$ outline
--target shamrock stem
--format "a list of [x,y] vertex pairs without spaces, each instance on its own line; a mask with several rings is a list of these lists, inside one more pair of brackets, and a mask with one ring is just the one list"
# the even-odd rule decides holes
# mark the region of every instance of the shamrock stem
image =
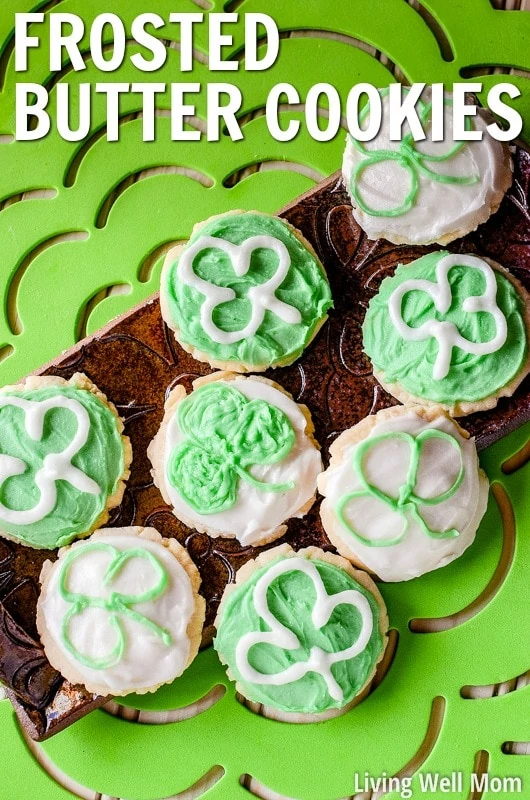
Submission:
[[277,484],[260,481],[252,476],[248,471],[238,465],[234,465],[234,468],[239,477],[247,482],[254,487],[262,491],[271,492],[281,492],[288,491],[294,488],[296,484],[293,480],[282,484]]
[[122,614],[132,620],[148,628],[159,637],[166,646],[172,645],[172,637],[168,631],[157,624],[140,613],[133,610],[124,605],[121,610]]
[[430,538],[435,539],[457,538],[460,534],[455,528],[440,532],[431,530],[418,510],[416,504],[412,502],[408,504],[408,510],[413,519],[417,523],[424,534]]

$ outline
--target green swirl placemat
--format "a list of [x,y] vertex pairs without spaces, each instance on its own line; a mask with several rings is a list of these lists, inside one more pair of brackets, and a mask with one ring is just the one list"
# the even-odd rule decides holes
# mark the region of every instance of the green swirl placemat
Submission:
[[[512,80],[523,92],[515,104],[530,131],[530,15],[519,0],[491,3],[486,0],[312,0],[287,0],[212,2],[208,0],[161,0],[147,5],[139,0],[46,0],[3,0],[0,16],[0,223],[4,301],[0,324],[0,381],[14,381],[155,291],[164,253],[176,242],[187,238],[195,221],[236,207],[273,211],[339,167],[344,136],[324,144],[313,141],[304,129],[291,143],[276,143],[267,130],[263,107],[270,88],[281,80],[294,83],[303,98],[313,83],[332,82],[344,100],[355,82],[482,80],[486,90],[497,81]],[[475,546],[451,566],[407,584],[382,587],[390,611],[395,657],[380,687],[352,713],[319,726],[286,726],[257,717],[238,704],[212,649],[201,654],[184,679],[148,698],[135,698],[96,712],[41,746],[24,742],[8,701],[0,701],[0,798],[10,800],[71,798],[140,800],[200,796],[225,800],[256,796],[305,800],[336,800],[354,794],[353,775],[459,771],[521,776],[526,785],[521,797],[530,796],[530,756],[522,754],[530,736],[528,679],[530,634],[527,611],[530,527],[525,512],[529,467],[504,475],[499,465],[526,442],[530,426],[486,452],[483,462],[496,488]],[[208,81],[206,26],[198,26],[193,73],[179,74],[174,25],[157,32],[168,48],[167,65],[153,76],[137,71],[128,61],[117,71],[103,76],[88,60],[85,72],[75,74],[67,63],[59,74],[49,75],[46,48],[31,53],[29,71],[22,76],[14,73],[14,13],[34,10],[76,13],[88,24],[99,12],[117,12],[128,25],[140,12],[155,11],[164,17],[175,11],[260,11],[273,15],[283,35],[277,64],[265,73],[215,72],[214,80],[236,83],[243,91],[242,142],[170,141],[169,96],[157,97],[157,142],[142,143],[141,95],[124,96],[120,111],[120,142],[108,143],[104,137],[105,108],[101,96],[94,104],[90,137],[79,143],[65,143],[54,133],[35,143],[13,142],[15,80],[46,84],[53,116],[56,84],[85,82]],[[193,125],[204,130],[205,103],[202,95]],[[449,796],[463,800],[480,800],[465,786]],[[233,52],[241,49],[243,26],[238,26]],[[283,112],[299,119],[304,115],[300,108]],[[493,787],[481,795],[485,800],[497,796]],[[38,27],[45,40],[48,22]],[[128,56],[141,49],[129,43]]]

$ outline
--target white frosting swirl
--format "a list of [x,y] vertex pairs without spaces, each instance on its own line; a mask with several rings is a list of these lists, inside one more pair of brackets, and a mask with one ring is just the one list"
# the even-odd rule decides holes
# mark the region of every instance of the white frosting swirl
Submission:
[[[448,254],[440,259],[436,267],[436,282],[418,279],[409,279],[400,284],[391,295],[388,303],[389,315],[400,336],[407,341],[422,341],[431,337],[437,339],[438,351],[433,370],[434,380],[441,380],[449,374],[453,348],[458,348],[467,354],[486,355],[497,352],[505,344],[508,332],[506,318],[496,301],[497,285],[494,271],[488,263],[474,256],[459,254]],[[453,266],[463,266],[481,271],[485,282],[485,292],[481,295],[467,297],[463,304],[463,310],[470,313],[484,312],[492,316],[495,326],[495,335],[491,340],[484,342],[472,342],[461,335],[456,325],[448,320],[441,321],[432,319],[416,327],[412,327],[403,319],[402,312],[403,299],[410,291],[421,291],[427,293],[433,301],[436,309],[440,314],[447,314],[452,304],[452,293],[448,275]]]
[[[269,568],[254,586],[253,600],[256,611],[270,630],[246,633],[239,641],[236,647],[235,656],[237,668],[243,680],[260,685],[280,686],[295,682],[311,671],[322,675],[330,695],[335,701],[343,701],[344,692],[332,673],[332,666],[339,662],[354,658],[365,650],[373,631],[373,614],[367,598],[360,591],[351,589],[328,595],[322,579],[315,565],[308,559],[297,557],[281,561]],[[357,640],[346,649],[335,652],[327,652],[317,646],[312,646],[307,661],[298,661],[281,672],[270,674],[261,673],[252,666],[249,660],[249,652],[254,645],[267,644],[287,650],[297,650],[302,647],[299,637],[274,616],[268,604],[267,593],[272,582],[280,576],[295,571],[303,572],[312,582],[315,594],[315,601],[311,617],[315,629],[320,629],[328,623],[333,612],[339,605],[345,604],[351,606],[353,614],[360,614],[361,627]]]
[[[43,438],[45,416],[51,410],[60,408],[70,410],[76,416],[77,428],[74,438],[62,452],[48,454],[43,460],[42,467],[35,472],[35,483],[39,491],[39,500],[35,506],[26,510],[18,510],[7,508],[0,500],[0,515],[3,520],[18,525],[29,525],[42,520],[54,510],[57,500],[57,482],[61,480],[67,482],[80,491],[96,495],[101,494],[101,488],[94,480],[72,464],[72,460],[87,442],[90,430],[90,417],[85,407],[77,400],[60,395],[44,400],[34,401],[15,396],[7,395],[0,398],[0,407],[13,406],[19,408],[24,412],[26,431],[33,441],[39,442]],[[0,489],[9,478],[22,474],[28,470],[28,464],[21,459],[5,454],[0,454]]]
[[[202,293],[206,298],[201,307],[201,323],[204,330],[213,341],[225,345],[234,344],[254,335],[262,324],[267,311],[277,315],[284,323],[297,324],[302,320],[300,310],[278,299],[275,293],[287,276],[291,261],[288,249],[282,241],[270,235],[261,235],[251,237],[238,245],[217,237],[203,236],[185,248],[179,258],[177,270],[178,276],[183,283]],[[215,324],[213,317],[215,309],[221,304],[236,299],[236,293],[232,288],[219,286],[203,279],[194,272],[193,263],[196,255],[210,248],[220,250],[229,256],[232,266],[237,277],[244,277],[250,268],[252,253],[258,249],[269,249],[275,252],[278,257],[278,266],[273,276],[263,283],[249,289],[248,296],[252,308],[250,321],[243,329],[235,331],[224,331]]]

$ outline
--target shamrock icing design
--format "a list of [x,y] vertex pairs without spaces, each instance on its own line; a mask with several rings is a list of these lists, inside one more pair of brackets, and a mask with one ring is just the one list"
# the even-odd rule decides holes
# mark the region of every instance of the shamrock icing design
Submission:
[[[419,176],[421,175],[435,182],[449,184],[472,185],[479,181],[479,175],[457,176],[438,173],[427,166],[426,162],[444,162],[450,160],[466,145],[467,141],[456,141],[446,154],[438,155],[423,153],[416,149],[413,136],[411,131],[402,138],[397,149],[384,149],[368,150],[361,142],[350,136],[351,141],[359,153],[366,157],[354,166],[351,178],[351,192],[358,205],[367,215],[384,217],[401,216],[409,211],[415,204],[419,190]],[[394,208],[382,210],[370,207],[363,199],[358,186],[360,176],[368,168],[384,161],[394,161],[408,173],[410,181],[410,188],[402,204]],[[431,116],[432,104],[418,100],[418,115],[424,130]],[[367,104],[359,116],[359,122],[363,121],[369,113],[369,104]],[[465,123],[466,130],[471,130],[471,120],[466,116]],[[387,88],[381,95],[385,96],[388,92]],[[451,100],[445,100],[446,104],[450,104]]]
[[[212,236],[202,236],[187,247],[180,256],[178,263],[178,276],[183,283],[195,289],[205,296],[205,300],[201,307],[201,323],[204,330],[211,339],[219,344],[229,345],[234,344],[254,335],[264,320],[265,312],[269,311],[279,317],[284,323],[295,324],[302,322],[302,316],[298,309],[280,300],[275,296],[275,292],[286,278],[291,262],[288,250],[284,243],[270,235],[257,235],[249,238],[240,245]],[[236,331],[224,331],[217,326],[213,319],[214,310],[221,304],[236,299],[236,293],[232,288],[218,286],[199,277],[194,270],[193,263],[197,254],[209,248],[219,249],[229,256],[235,273],[238,278],[247,274],[250,267],[252,253],[259,248],[265,248],[274,251],[278,257],[279,261],[275,274],[268,280],[249,289],[247,296],[252,308],[251,319],[245,327]]]
[[[497,352],[504,344],[507,337],[507,323],[506,318],[496,301],[497,285],[494,271],[485,261],[473,256],[449,254],[440,259],[436,267],[436,282],[419,279],[406,280],[395,289],[389,300],[389,312],[392,323],[402,338],[409,341],[422,341],[432,337],[438,342],[438,351],[433,370],[433,378],[440,381],[449,374],[453,348],[457,347],[467,353],[475,355],[487,355]],[[486,287],[483,295],[467,297],[463,304],[463,310],[470,313],[487,312],[493,317],[496,329],[495,336],[488,342],[473,342],[463,337],[455,324],[448,320],[432,319],[417,327],[412,327],[403,319],[402,312],[403,297],[409,292],[416,291],[426,292],[432,299],[438,314],[447,314],[451,306],[452,296],[448,275],[451,269],[456,266],[466,266],[480,271],[484,277]]]
[[[387,432],[364,440],[355,449],[353,457],[353,468],[361,483],[362,489],[348,493],[341,498],[336,508],[338,517],[349,533],[363,545],[371,547],[384,547],[396,545],[405,540],[411,521],[417,524],[423,533],[433,539],[456,538],[460,532],[455,529],[439,532],[431,530],[420,513],[419,507],[438,505],[454,496],[464,478],[465,472],[461,447],[457,440],[448,433],[434,429],[425,429],[415,436],[405,432]],[[424,444],[433,439],[444,441],[451,445],[457,453],[459,466],[457,475],[451,486],[445,491],[436,496],[429,498],[420,497],[415,492]],[[405,482],[401,486],[396,497],[386,493],[367,479],[364,469],[364,463],[367,453],[379,443],[404,441],[409,446],[410,458]],[[384,504],[402,518],[402,529],[396,537],[372,539],[366,537],[353,528],[344,513],[357,500],[369,497]]]
[[[242,679],[255,684],[280,686],[295,682],[311,671],[321,675],[333,700],[341,702],[345,694],[332,673],[332,666],[336,663],[354,658],[365,650],[373,631],[373,617],[369,602],[361,592],[351,589],[328,595],[320,574],[314,563],[304,558],[289,558],[273,565],[259,580],[254,587],[253,600],[256,611],[270,630],[247,633],[237,643],[235,654],[237,667]],[[249,652],[253,646],[263,644],[271,645],[289,651],[299,650],[302,646],[298,636],[274,616],[268,605],[267,592],[272,582],[280,576],[295,571],[303,572],[312,581],[315,594],[315,601],[311,616],[312,625],[317,629],[321,629],[328,623],[335,608],[342,604],[350,605],[361,616],[362,624],[357,640],[348,648],[335,652],[328,652],[317,646],[312,646],[305,661],[298,661],[281,672],[270,674],[259,673],[249,662]],[[286,596],[285,603],[290,602]]]
[[[35,483],[40,492],[40,499],[33,508],[25,510],[8,509],[0,500],[0,517],[10,523],[21,525],[29,525],[45,518],[55,507],[57,500],[57,480],[66,481],[81,492],[99,495],[102,491],[96,482],[72,464],[72,460],[86,443],[90,429],[90,420],[87,410],[76,399],[59,396],[40,401],[29,400],[15,396],[0,396],[0,407],[13,406],[23,409],[25,416],[25,428],[30,438],[37,442],[41,440],[44,432],[44,422],[46,413],[53,409],[67,409],[75,415],[77,422],[77,430],[70,444],[62,452],[46,454],[41,467],[35,472]],[[29,467],[23,459],[0,453],[0,487],[10,478],[25,473]]]
[[[61,630],[63,644],[75,659],[85,666],[95,670],[109,669],[119,663],[123,657],[126,645],[126,636],[121,618],[125,617],[148,628],[168,646],[173,642],[170,633],[130,606],[155,600],[163,594],[168,584],[168,575],[158,559],[150,552],[142,548],[138,548],[121,551],[109,544],[102,542],[93,542],[70,550],[64,561],[59,578],[59,593],[63,600],[71,604],[63,619]],[[73,562],[91,553],[100,551],[108,554],[111,558],[102,579],[103,590],[109,588],[129,561],[136,559],[147,562],[153,570],[155,580],[152,587],[142,592],[126,595],[111,590],[107,597],[77,593],[68,586],[69,573]],[[72,641],[70,634],[70,626],[75,617],[81,614],[88,613],[92,609],[101,609],[108,612],[108,624],[113,627],[116,635],[116,644],[111,652],[99,658],[93,658],[81,652]]]
[[295,433],[287,416],[278,408],[263,400],[249,400],[238,390],[226,384],[215,382],[197,389],[177,406],[177,422],[186,439],[174,448],[169,458],[167,472],[169,480],[191,507],[200,514],[211,514],[226,510],[235,505],[239,479],[243,480],[260,490],[268,492],[282,492],[293,488],[295,483],[277,484],[262,482],[253,477],[249,470],[252,465],[278,463],[291,451],[295,440]]

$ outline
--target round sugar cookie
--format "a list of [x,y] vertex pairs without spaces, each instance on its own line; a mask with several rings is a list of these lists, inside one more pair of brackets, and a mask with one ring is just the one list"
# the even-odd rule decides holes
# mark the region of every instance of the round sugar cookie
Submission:
[[162,273],[160,299],[162,315],[181,346],[195,358],[219,369],[228,369],[238,372],[260,372],[270,367],[285,366],[296,360],[313,339],[327,318],[327,313],[332,304],[331,292],[324,269],[313,249],[300,232],[281,218],[257,212],[234,211],[210,219],[194,227],[188,244],[174,248],[167,254]]
[[76,538],[85,536],[108,520],[109,511],[121,502],[132,458],[130,441],[123,433],[123,424],[114,406],[84,374],[76,373],[69,381],[56,377],[33,376],[14,386],[6,386],[0,390],[0,535],[34,548],[51,549],[67,544]]
[[[389,89],[379,89],[382,100],[382,122],[379,132],[371,141],[360,142],[348,134],[343,162],[343,179],[351,200],[355,219],[370,239],[384,238],[396,244],[446,244],[474,230],[497,210],[512,181],[512,163],[508,144],[494,139],[486,128],[495,120],[487,109],[478,108],[476,116],[466,118],[466,125],[482,134],[481,140],[454,141],[452,95],[445,94],[443,141],[433,141],[431,91],[426,88],[416,107],[427,138],[414,142],[408,123],[403,126],[401,141],[390,141]],[[370,117],[369,103],[360,114],[361,127],[366,127]]]
[[366,696],[387,642],[388,619],[384,602],[376,586],[366,573],[356,570],[344,559],[313,547],[296,552],[286,544],[261,554],[238,571],[235,584],[228,585],[224,592],[215,623],[217,630],[214,645],[238,691],[249,703],[249,707],[270,718],[288,722],[317,722],[343,714]]
[[194,391],[189,396],[181,385],[171,392],[166,402],[164,419],[158,433],[148,448],[154,481],[176,516],[187,525],[212,536],[236,537],[241,544],[257,546],[274,540],[285,532],[287,519],[306,514],[315,499],[317,475],[323,469],[319,449],[313,437],[313,425],[307,408],[298,404],[279,385],[260,377],[245,377],[234,373],[220,372],[194,381]]
[[440,405],[455,417],[495,407],[500,397],[510,396],[528,373],[530,366],[528,347],[530,324],[530,306],[527,291],[509,272],[493,261],[468,254],[451,254],[446,251],[436,251],[405,265],[399,265],[394,275],[384,279],[376,296],[370,301],[363,325],[363,346],[373,365],[374,374],[386,390],[402,402]]
[[131,527],[102,529],[87,539],[62,550],[57,561],[44,563],[41,578],[42,586],[37,609],[37,627],[49,661],[69,682],[82,684],[91,692],[103,695],[123,696],[133,692],[140,693],[151,692],[181,675],[198,653],[206,605],[198,593],[201,578],[186,550],[174,540],[163,539],[154,528]]
[[318,478],[319,491],[324,497],[320,510],[323,525],[329,538],[343,556],[388,582],[408,580],[448,564],[462,554],[472,543],[487,506],[489,483],[479,465],[475,442],[440,408],[413,406],[386,409],[368,417],[340,435],[330,448],[331,458],[329,468]]

